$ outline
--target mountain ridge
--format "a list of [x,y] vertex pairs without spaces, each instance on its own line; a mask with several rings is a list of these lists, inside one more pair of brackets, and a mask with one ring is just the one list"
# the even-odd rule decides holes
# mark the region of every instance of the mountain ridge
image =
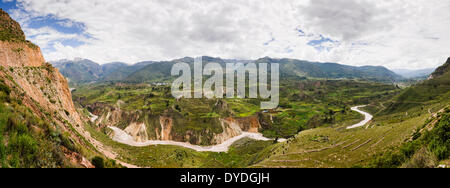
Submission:
[[[222,65],[226,63],[247,63],[251,62],[260,63],[281,63],[280,70],[283,77],[303,77],[314,78],[337,79],[367,79],[372,81],[389,82],[396,82],[405,78],[382,66],[352,66],[335,63],[326,63],[314,62],[292,59],[278,59],[266,57],[255,60],[244,60],[224,59],[206,56],[203,56],[203,63],[216,62]],[[140,82],[146,82],[166,80],[171,80],[170,76],[171,66],[178,62],[183,62],[192,65],[194,62],[194,58],[189,57],[185,57],[180,59],[176,59],[171,61],[147,61],[141,62],[131,65],[127,65],[123,63],[113,68],[108,69],[108,73],[104,75],[105,70],[101,71],[102,67],[112,66],[114,64],[110,63],[101,65],[97,63],[94,65],[82,67],[77,67],[81,61],[66,61],[73,67],[62,66],[57,62],[53,62],[54,66],[60,69],[63,74],[73,81],[78,82],[90,82],[94,81],[98,82],[113,81]],[[86,74],[84,79],[77,78]],[[73,77],[73,72],[80,72]],[[90,60],[83,60],[91,62]],[[100,70],[98,71],[91,71],[93,70]]]

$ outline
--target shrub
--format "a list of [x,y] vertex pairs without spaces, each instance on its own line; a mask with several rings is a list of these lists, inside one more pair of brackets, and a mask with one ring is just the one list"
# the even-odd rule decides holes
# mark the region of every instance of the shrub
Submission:
[[105,166],[104,159],[101,157],[96,156],[96,158],[95,156],[92,160],[92,164],[97,168],[105,168]]
[[78,151],[74,144],[70,139],[68,133],[65,133],[60,135],[61,143],[63,146],[72,151],[76,152]]
[[20,121],[19,121],[17,116],[16,116],[13,115],[8,117],[7,126],[8,130],[13,131],[14,131],[19,134],[24,134],[28,133],[28,127],[25,125]]
[[0,82],[0,91],[6,93],[4,94],[10,95],[11,91],[11,90],[7,85],[2,82]]
[[402,165],[405,160],[405,156],[399,153],[394,153],[390,151],[383,154],[383,155],[373,160],[369,166],[372,168],[397,168],[401,165]]

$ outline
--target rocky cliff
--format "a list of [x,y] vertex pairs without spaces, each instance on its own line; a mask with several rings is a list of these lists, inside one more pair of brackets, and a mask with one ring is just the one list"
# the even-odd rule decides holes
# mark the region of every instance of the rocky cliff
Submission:
[[38,67],[44,65],[45,61],[42,55],[39,47],[26,40],[24,33],[21,29],[20,25],[15,21],[4,11],[0,9],[0,65],[7,67],[18,67],[29,66]]
[[[75,130],[80,128],[83,123],[72,101],[72,97],[68,87],[67,81],[58,71],[45,61],[39,47],[26,40],[19,24],[10,18],[8,14],[0,9],[0,78],[7,87],[11,88],[10,96],[25,106],[29,108],[34,115],[43,120],[55,129],[63,133],[67,133],[71,142],[78,146],[87,145]],[[73,162],[75,162],[85,167],[92,167],[92,165],[79,153],[68,148],[61,149],[67,157]]]

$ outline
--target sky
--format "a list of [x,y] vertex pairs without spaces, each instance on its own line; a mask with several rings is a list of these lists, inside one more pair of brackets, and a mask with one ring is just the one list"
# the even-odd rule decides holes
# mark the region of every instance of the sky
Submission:
[[290,58],[321,62],[333,62],[356,66],[370,65],[387,67],[393,69],[411,69],[434,68],[443,64],[450,55],[450,0],[267,0],[83,0],[0,0],[0,8],[5,10],[20,23],[28,39],[40,46],[47,61],[53,61],[64,59],[85,58],[100,63],[118,62],[133,63],[152,60],[170,60],[185,57],[211,56],[232,59],[256,59],[264,57],[281,58]]

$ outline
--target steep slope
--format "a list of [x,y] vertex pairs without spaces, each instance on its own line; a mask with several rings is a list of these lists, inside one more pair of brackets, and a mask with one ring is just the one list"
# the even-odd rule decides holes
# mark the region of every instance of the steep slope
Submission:
[[2,167],[93,167],[91,163],[84,157],[81,151],[92,151],[89,145],[74,129],[84,124],[73,103],[66,79],[55,69],[45,61],[38,47],[26,41],[19,25],[4,11],[0,10],[0,31],[9,33],[9,38],[3,38],[0,42],[1,55],[0,68],[0,76],[2,92],[2,103],[0,107],[3,119],[0,123],[2,140],[0,144],[0,148],[9,148],[2,152]]
[[450,72],[450,58],[448,58],[446,63],[442,66],[437,69],[436,70],[431,76],[430,79],[437,78],[438,78],[449,72]]

